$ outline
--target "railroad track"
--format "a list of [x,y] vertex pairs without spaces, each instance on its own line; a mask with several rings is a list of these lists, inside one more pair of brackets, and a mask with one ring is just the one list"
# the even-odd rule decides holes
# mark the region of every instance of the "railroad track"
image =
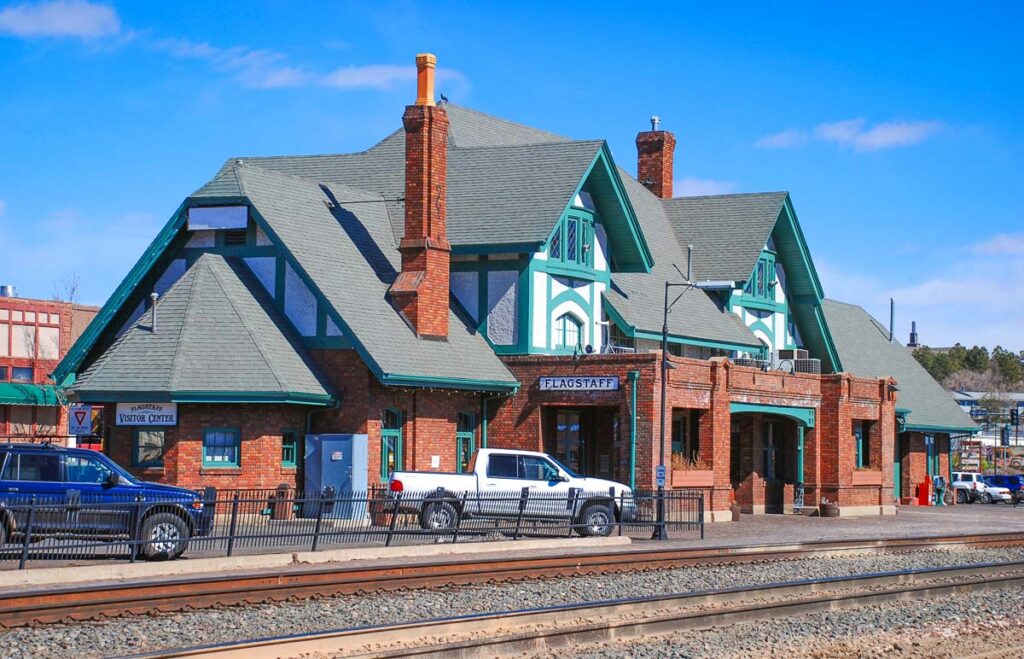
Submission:
[[202,656],[229,659],[253,659],[307,655],[398,657],[486,657],[531,654],[660,634],[833,611],[874,604],[950,596],[962,592],[1024,585],[1024,561],[899,571],[865,575],[779,583],[769,585],[627,599],[439,619],[404,624],[376,626],[252,640],[136,655],[147,659]]
[[358,566],[324,567],[101,584],[0,593],[0,628],[51,623],[81,621],[123,616],[199,609],[230,605],[303,599],[312,597],[564,577],[573,575],[624,572],[693,566],[750,563],[801,559],[811,557],[903,552],[927,549],[966,547],[999,547],[1024,545],[1024,533],[849,541],[735,547],[648,549],[528,558],[495,557],[462,562],[456,559],[399,566]]

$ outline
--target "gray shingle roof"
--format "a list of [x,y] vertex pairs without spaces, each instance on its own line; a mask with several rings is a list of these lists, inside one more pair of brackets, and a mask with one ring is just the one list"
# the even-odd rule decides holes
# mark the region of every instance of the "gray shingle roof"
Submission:
[[844,370],[856,376],[874,378],[893,376],[899,389],[896,407],[911,409],[907,419],[908,428],[946,429],[953,432],[977,429],[974,423],[960,408],[951,397],[916,360],[909,349],[896,342],[890,342],[886,328],[859,306],[827,299],[822,304]]
[[[304,272],[349,329],[346,337],[362,346],[366,358],[385,382],[390,378],[439,378],[481,389],[484,382],[504,387],[514,386],[516,381],[484,338],[471,329],[460,316],[450,309],[448,341],[420,340],[388,301],[387,293],[400,268],[400,257],[384,197],[349,186],[330,184],[322,186],[246,163],[235,168],[242,188],[271,233],[293,255],[300,271]],[[329,199],[338,204],[332,211],[325,204]]]
[[152,332],[153,310],[147,312],[77,379],[71,391],[84,401],[108,393],[131,394],[158,399],[187,400],[218,394],[256,394],[256,400],[328,403],[331,395],[316,373],[287,321],[280,316],[266,293],[241,261],[204,253],[156,304],[157,330]]
[[783,192],[756,193],[674,198],[663,202],[667,216],[677,240],[684,250],[686,245],[694,244],[694,277],[699,280],[720,280],[745,281],[749,278],[781,212],[787,193]]
[[[677,266],[685,273],[687,253],[680,247],[661,200],[627,173],[620,170],[620,176],[639,220],[654,258],[654,266],[650,274],[614,273],[612,279],[612,286],[605,297],[626,322],[638,329],[660,334],[663,318],[664,281],[679,282],[683,279],[673,266]],[[723,309],[709,294],[699,290],[687,292],[673,308],[669,316],[669,333],[678,336],[761,348],[761,344],[736,315]]]

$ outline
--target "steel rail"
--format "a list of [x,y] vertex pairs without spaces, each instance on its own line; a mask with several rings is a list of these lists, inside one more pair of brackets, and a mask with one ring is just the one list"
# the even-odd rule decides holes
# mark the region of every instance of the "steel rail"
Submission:
[[940,597],[952,594],[1024,584],[1024,561],[920,569],[797,581],[747,587],[693,592],[452,617],[403,624],[372,626],[208,645],[133,655],[145,659],[205,656],[229,659],[264,659],[323,653],[348,656],[403,657],[486,657],[559,650],[584,644],[626,640],[637,637],[847,609],[866,605]]
[[0,627],[8,628],[34,624],[77,621],[129,615],[197,609],[236,604],[249,604],[323,596],[564,577],[576,575],[804,559],[810,557],[902,552],[957,547],[1024,546],[1024,533],[997,534],[872,540],[854,540],[728,547],[625,550],[523,558],[497,557],[447,560],[399,565],[297,567],[292,569],[196,576],[0,592]]

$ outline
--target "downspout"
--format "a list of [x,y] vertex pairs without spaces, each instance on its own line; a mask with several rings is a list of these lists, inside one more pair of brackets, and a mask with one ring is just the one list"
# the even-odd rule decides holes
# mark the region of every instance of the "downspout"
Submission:
[[305,419],[305,434],[311,434],[311,430],[312,414],[319,412],[325,412],[339,409],[341,405],[341,398],[336,398],[334,403],[328,407],[313,407],[307,411]]
[[630,383],[630,488],[634,490],[635,486],[636,447],[637,383],[640,375],[639,371],[630,371],[627,373]]

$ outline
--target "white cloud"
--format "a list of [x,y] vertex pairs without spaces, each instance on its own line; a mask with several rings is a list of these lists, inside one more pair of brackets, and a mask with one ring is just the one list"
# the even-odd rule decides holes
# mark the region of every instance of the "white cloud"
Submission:
[[103,4],[90,3],[83,0],[53,0],[48,2],[20,4],[9,6],[0,11],[0,33],[25,38],[57,37],[94,38],[119,34],[121,27],[120,18],[113,7]]
[[[350,66],[338,68],[327,74],[318,73],[301,66],[289,65],[284,54],[269,49],[253,49],[243,46],[228,48],[217,47],[205,42],[197,42],[181,39],[161,39],[151,43],[152,47],[179,59],[188,59],[206,62],[213,71],[233,75],[243,86],[254,89],[267,89],[316,85],[340,89],[366,89],[387,90],[399,83],[410,83],[415,80],[417,70],[413,66],[379,65]],[[460,72],[448,69],[437,69],[437,82],[453,81],[461,85],[465,85],[465,78]]]
[[[1016,351],[1024,348],[1024,337],[1019,328],[1024,325],[1024,307],[1011,301],[1024,299],[1024,234],[996,236],[975,244],[965,246],[955,253],[938,255],[934,258],[917,258],[922,265],[920,279],[895,281],[859,272],[848,264],[843,267],[818,260],[816,266],[828,297],[862,305],[883,323],[888,323],[888,306],[890,297],[896,300],[897,338],[905,342],[911,321],[916,321],[923,343],[933,346],[945,346],[959,342],[966,345],[1002,346]],[[930,271],[924,264],[933,264]]]
[[684,178],[674,182],[674,191],[677,196],[698,196],[728,194],[734,191],[737,187],[736,181],[726,181],[693,177],[684,177]]
[[802,145],[810,141],[827,142],[850,148],[859,152],[879,150],[916,145],[945,128],[941,121],[892,121],[879,123],[869,127],[866,118],[856,118],[839,121],[822,123],[811,130],[799,130],[795,129],[764,136],[755,141],[754,146],[761,148],[789,148]]
[[[999,234],[985,241],[973,245],[972,250],[976,253],[980,254],[999,255],[1020,255],[1024,256],[1024,233],[1018,233],[1016,234]],[[0,211],[2,211],[2,206],[0,206]]]

